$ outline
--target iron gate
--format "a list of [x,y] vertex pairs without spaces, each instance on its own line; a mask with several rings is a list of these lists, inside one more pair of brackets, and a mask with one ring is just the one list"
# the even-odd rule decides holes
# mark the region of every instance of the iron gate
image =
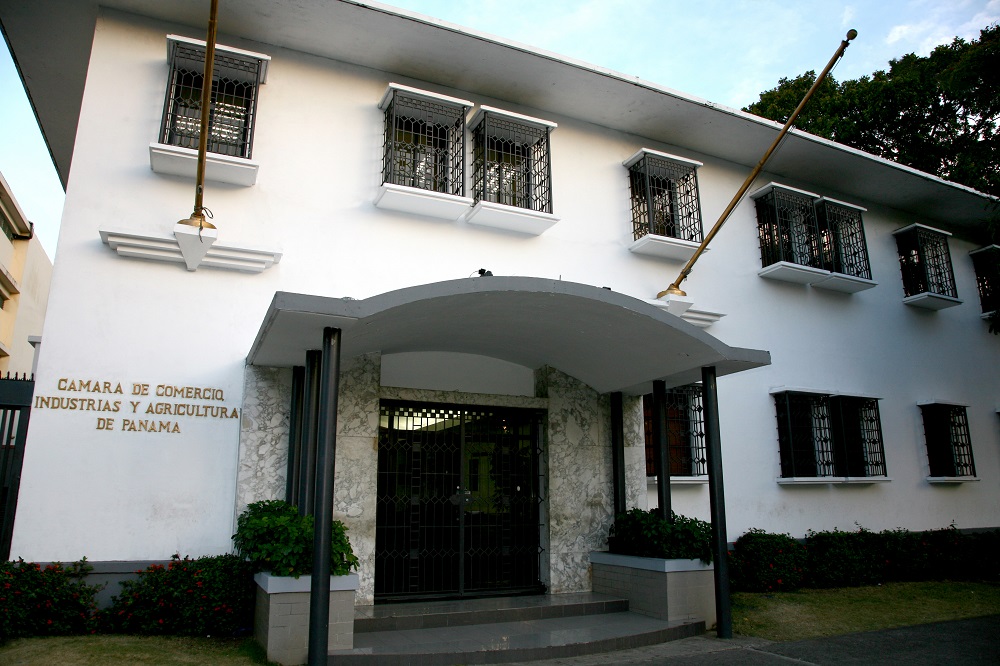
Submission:
[[376,529],[375,584],[376,601],[425,597],[447,597],[540,592],[539,573],[539,479],[538,462],[543,424],[542,412],[518,409],[382,402],[380,412]]
[[22,379],[9,376],[0,380],[0,521],[0,561],[9,560],[13,526],[16,509],[30,408],[33,392],[34,382],[26,377]]

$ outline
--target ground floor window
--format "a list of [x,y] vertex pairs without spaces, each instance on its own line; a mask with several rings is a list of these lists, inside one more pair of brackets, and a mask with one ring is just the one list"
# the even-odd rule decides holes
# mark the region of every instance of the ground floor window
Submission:
[[539,456],[543,434],[543,412],[523,409],[422,404],[383,401],[380,407],[376,527],[375,592],[377,601],[423,597],[449,597],[539,591]]
[[[702,387],[699,383],[670,388],[666,392],[666,427],[670,476],[707,476],[707,462],[704,437],[704,428],[702,400]],[[653,434],[653,395],[649,394],[643,397],[644,432],[647,476],[656,476],[655,459],[655,444]]]

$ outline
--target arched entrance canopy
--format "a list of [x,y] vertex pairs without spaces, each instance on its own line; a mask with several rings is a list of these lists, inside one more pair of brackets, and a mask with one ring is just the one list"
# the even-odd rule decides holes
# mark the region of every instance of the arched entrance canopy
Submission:
[[357,300],[276,292],[247,359],[251,365],[277,367],[303,366],[307,350],[319,348],[325,326],[342,329],[342,357],[346,359],[372,352],[391,353],[422,351],[457,352],[487,356],[534,368],[549,364],[587,384],[601,393],[649,394],[654,380],[664,380],[669,387],[701,380],[701,367],[714,366],[720,376],[770,364],[770,354],[765,351],[728,346],[700,329],[644,301],[609,290],[576,283],[540,278],[487,276],[420,285]]

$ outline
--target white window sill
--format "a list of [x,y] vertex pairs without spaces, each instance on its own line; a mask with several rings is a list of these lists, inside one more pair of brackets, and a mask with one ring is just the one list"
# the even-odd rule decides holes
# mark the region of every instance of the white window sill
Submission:
[[531,235],[540,235],[561,219],[552,214],[511,206],[484,201],[479,201],[466,216],[466,223],[496,228]]
[[385,183],[381,185],[374,201],[375,206],[382,209],[399,211],[434,218],[455,221],[470,210],[474,200],[470,198],[389,183]]
[[[208,152],[206,156],[205,179],[210,181],[247,187],[255,185],[259,168],[259,164],[250,160]],[[158,174],[195,178],[197,174],[197,166],[198,150],[153,142],[149,147],[151,169]]]
[[[709,477],[706,475],[701,475],[697,476],[670,476],[670,486],[679,485],[703,485],[709,483]],[[657,477],[647,477],[647,487],[655,487],[658,483]]]
[[779,485],[867,485],[890,482],[892,478],[879,476],[879,477],[781,477],[776,480]]
[[932,477],[926,477],[927,482],[933,484],[940,484],[944,485],[951,484],[957,484],[969,482],[979,482],[981,478],[968,476],[962,477]]
[[830,271],[784,261],[780,261],[758,270],[758,276],[770,279],[799,284],[811,284],[829,279],[831,275]]
[[851,294],[873,288],[878,285],[876,281],[872,280],[840,273],[831,272],[827,278],[819,281],[811,283],[813,287],[828,290]]
[[925,292],[902,299],[904,304],[925,309],[934,310],[940,310],[956,306],[962,303],[960,299],[948,296],[928,292]]
[[696,242],[653,234],[646,234],[630,244],[629,251],[636,254],[685,262],[689,260],[701,244]]

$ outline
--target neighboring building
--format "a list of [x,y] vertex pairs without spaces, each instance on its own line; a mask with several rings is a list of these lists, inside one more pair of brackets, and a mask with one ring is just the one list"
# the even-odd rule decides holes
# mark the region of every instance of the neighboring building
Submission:
[[41,334],[44,322],[52,272],[52,263],[34,233],[33,227],[20,208],[6,180],[0,173],[0,258],[0,375],[14,374],[29,377],[33,372],[34,346],[30,340]]
[[[362,561],[359,601],[446,592],[587,590],[589,551],[603,549],[614,503],[612,444],[622,434],[627,505],[649,505],[642,396],[664,381],[672,506],[679,514],[709,516],[702,438],[701,367],[717,368],[730,539],[754,526],[801,536],[809,529],[996,527],[1000,513],[1000,339],[989,334],[982,310],[995,307],[996,253],[979,238],[990,199],[976,191],[795,131],[684,284],[690,298],[656,301],[778,131],[774,123],[629,77],[386,7],[323,0],[223,2],[206,199],[219,231],[174,225],[192,210],[197,105],[206,2],[48,0],[0,5],[0,16],[67,190],[11,554],[35,560],[142,560],[230,551],[234,517],[249,501],[288,496],[307,504],[312,400],[318,389],[324,326],[342,329],[335,504]],[[623,427],[612,417],[621,395]]]

